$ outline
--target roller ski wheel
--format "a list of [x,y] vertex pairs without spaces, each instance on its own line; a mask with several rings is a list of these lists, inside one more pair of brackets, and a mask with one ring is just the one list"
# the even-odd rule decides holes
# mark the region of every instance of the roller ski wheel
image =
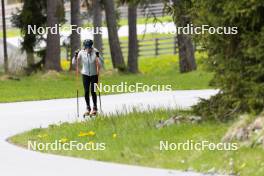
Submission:
[[97,115],[97,110],[94,110],[90,112],[90,117],[96,117]]
[[83,114],[83,118],[90,117],[90,113],[92,112],[88,111]]
[[97,116],[97,112],[98,111],[94,110],[90,112],[86,111],[88,112],[84,113],[83,118],[88,118],[86,117],[91,118],[95,118]]

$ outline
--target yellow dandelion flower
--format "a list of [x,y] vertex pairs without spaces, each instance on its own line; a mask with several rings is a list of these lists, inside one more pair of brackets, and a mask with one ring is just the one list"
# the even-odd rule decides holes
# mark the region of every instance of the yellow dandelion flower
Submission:
[[87,136],[91,136],[89,137],[95,136],[96,133],[93,131],[89,131],[87,134]]
[[94,141],[89,141],[88,144],[94,144]]
[[91,131],[87,132],[80,132],[78,136],[81,137],[82,137],[86,136],[91,137],[95,136],[96,133],[94,131]]
[[81,131],[78,136],[81,137],[87,136],[86,135],[86,133],[85,133]]
[[62,143],[65,143],[69,140],[66,138],[61,138],[59,141]]
[[112,135],[113,139],[117,138],[117,134],[115,133]]
[[48,136],[47,134],[43,134],[43,135],[40,134],[36,136],[39,138],[44,138]]

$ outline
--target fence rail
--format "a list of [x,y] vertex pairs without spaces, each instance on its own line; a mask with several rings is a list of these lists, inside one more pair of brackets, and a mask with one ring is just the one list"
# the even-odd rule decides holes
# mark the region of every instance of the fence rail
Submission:
[[[163,12],[164,4],[160,3],[156,3],[154,4],[150,4],[147,8],[139,7],[138,6],[137,12],[137,16],[140,17],[145,17],[152,14],[156,14],[154,15],[157,17],[163,16]],[[123,6],[119,8],[120,13],[120,17],[123,18],[127,18],[128,16],[128,12],[127,8],[128,8],[127,6]]]
[[[177,54],[178,50],[177,39],[177,37],[162,37],[164,38],[160,38],[148,39],[138,40],[138,56],[141,57],[152,56],[156,56],[164,54]],[[121,41],[120,43],[123,54],[126,57],[128,54],[128,42],[126,39],[125,41]],[[110,54],[109,47],[108,43],[104,43],[103,52],[105,58],[109,58],[111,57]]]
[[[138,56],[141,57],[149,57],[147,56],[155,57],[161,55],[172,54],[174,55],[178,53],[178,43],[176,35],[175,37],[164,37],[160,38],[148,39],[138,40]],[[128,49],[129,49],[127,40],[124,40],[120,42],[121,47],[124,57],[127,57],[128,55]],[[109,51],[109,46],[108,42],[103,44],[103,54],[105,58],[111,58],[110,49]],[[193,42],[194,48],[196,51],[200,51],[204,49],[200,46],[197,46],[195,42],[194,44]]]

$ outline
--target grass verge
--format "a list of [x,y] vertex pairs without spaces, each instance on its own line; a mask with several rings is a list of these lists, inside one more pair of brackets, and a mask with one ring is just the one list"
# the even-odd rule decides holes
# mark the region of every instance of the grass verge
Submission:
[[[171,85],[173,90],[192,89],[205,89],[209,88],[209,82],[212,77],[212,73],[204,71],[200,63],[205,55],[202,53],[197,53],[198,70],[193,72],[182,74],[179,73],[178,64],[178,56],[174,55],[166,55],[155,58],[141,58],[139,61],[140,74],[121,74],[111,69],[111,60],[105,60],[106,70],[102,72],[100,80],[103,85],[118,85],[122,82],[127,82],[128,85],[134,85],[139,82],[148,85],[158,84],[159,85]],[[0,102],[13,102],[18,101],[39,100],[61,98],[66,98],[75,97],[76,89],[76,80],[74,72],[52,73],[38,73],[28,77],[20,77],[19,80],[14,80],[4,79],[4,75],[0,77]],[[83,96],[83,90],[81,80],[81,76],[78,81],[78,87],[81,92]],[[113,94],[117,92],[102,92],[102,94]]]
[[[258,176],[264,174],[264,150],[260,148],[254,148],[241,147],[236,151],[200,150],[160,150],[160,141],[168,141],[171,143],[182,143],[192,139],[194,143],[204,141],[209,141],[213,143],[219,143],[221,139],[231,124],[227,124],[207,121],[197,124],[182,123],[177,125],[172,125],[158,130],[155,126],[159,120],[163,120],[175,114],[187,114],[191,113],[187,111],[169,110],[151,110],[148,112],[135,112],[125,115],[114,115],[107,117],[102,116],[90,121],[78,122],[70,124],[66,123],[55,125],[51,125],[47,128],[39,128],[11,137],[10,141],[20,146],[27,147],[29,141],[33,141],[47,143],[59,140],[63,143],[68,143],[71,141],[76,141],[82,143],[88,143],[91,145],[95,145],[99,143],[105,143],[106,149],[102,151],[89,151],[72,149],[68,151],[60,150],[56,151],[48,150],[43,152],[95,160],[146,166],[161,168],[165,168],[185,170],[194,170],[198,172],[209,172],[207,171],[228,173],[233,172],[245,176]],[[233,160],[233,166],[230,166],[229,161]]]

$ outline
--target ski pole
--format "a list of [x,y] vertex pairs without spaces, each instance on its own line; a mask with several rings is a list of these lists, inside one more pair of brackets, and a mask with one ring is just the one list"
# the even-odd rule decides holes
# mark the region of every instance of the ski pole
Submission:
[[[99,97],[100,110],[102,114],[102,108],[101,97],[101,93],[99,87],[99,79],[100,81],[99,77],[100,79],[99,74],[99,65],[98,60],[96,60],[97,73],[98,77],[97,85],[96,86],[98,91]],[[96,52],[97,59],[99,58],[100,57],[99,52]]]
[[79,69],[78,54],[78,50],[75,54],[76,64],[76,99],[77,103],[76,101],[77,105],[77,116],[79,119],[79,95],[78,84],[78,80],[79,74],[78,76]]
[[101,99],[101,95],[99,87],[98,89],[99,97],[100,108],[101,114],[102,112],[102,108]]

